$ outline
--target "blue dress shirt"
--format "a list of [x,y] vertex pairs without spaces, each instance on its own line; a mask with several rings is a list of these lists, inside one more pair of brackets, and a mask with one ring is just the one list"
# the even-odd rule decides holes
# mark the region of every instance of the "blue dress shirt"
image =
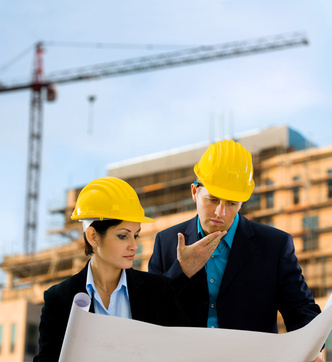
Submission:
[[[218,295],[222,279],[226,266],[236,230],[238,225],[239,220],[239,216],[237,213],[233,222],[227,233],[221,240],[218,246],[215,250],[210,258],[205,265],[205,270],[207,275],[207,279],[209,295],[209,308],[207,324],[208,328],[219,328],[216,306],[216,302]],[[201,226],[200,221],[198,217],[197,227],[198,225],[198,240],[206,236]]]
[[108,309],[106,309],[98,292],[95,286],[94,282],[90,262],[88,268],[86,285],[86,289],[91,299],[93,300],[95,312],[97,314],[107,315],[120,317],[127,318],[131,319],[132,317],[130,304],[127,284],[127,280],[125,270],[122,270],[121,276],[118,284],[116,288],[111,295],[109,304]]

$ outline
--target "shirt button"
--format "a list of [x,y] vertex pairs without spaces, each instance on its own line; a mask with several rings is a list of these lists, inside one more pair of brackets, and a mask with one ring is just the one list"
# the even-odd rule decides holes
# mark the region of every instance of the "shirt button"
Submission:
[[216,306],[213,304],[211,304],[211,308],[214,308]]
[[211,328],[216,328],[213,326],[211,326]]
[[210,279],[210,282],[213,283],[214,283],[214,279]]
[[214,255],[210,256],[213,258],[214,258]]

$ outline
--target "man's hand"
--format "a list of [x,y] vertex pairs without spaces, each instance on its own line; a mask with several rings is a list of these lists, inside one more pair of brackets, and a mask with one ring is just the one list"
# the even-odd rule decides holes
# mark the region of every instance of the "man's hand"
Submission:
[[178,233],[178,237],[177,258],[179,262],[183,272],[186,276],[190,278],[198,272],[205,264],[211,256],[214,251],[219,244],[221,238],[226,235],[227,231],[218,231],[204,237],[204,238],[189,246],[185,245],[185,239],[183,233]]
[[317,357],[313,362],[325,362],[324,357],[323,359],[323,354],[321,351]]

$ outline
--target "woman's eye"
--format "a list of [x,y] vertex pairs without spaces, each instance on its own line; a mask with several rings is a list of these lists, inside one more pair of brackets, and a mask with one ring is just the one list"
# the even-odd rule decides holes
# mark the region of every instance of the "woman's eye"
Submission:
[[136,239],[137,239],[141,236],[138,234],[133,237]]
[[120,240],[121,238],[121,240],[126,238],[126,235],[122,234],[117,235],[117,236]]

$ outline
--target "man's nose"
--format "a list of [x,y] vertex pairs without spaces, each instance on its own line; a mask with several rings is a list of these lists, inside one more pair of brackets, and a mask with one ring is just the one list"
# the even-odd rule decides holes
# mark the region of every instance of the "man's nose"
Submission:
[[215,214],[219,217],[220,217],[224,215],[225,215],[225,204],[222,199],[221,201],[220,199],[220,201],[217,207],[216,206]]

